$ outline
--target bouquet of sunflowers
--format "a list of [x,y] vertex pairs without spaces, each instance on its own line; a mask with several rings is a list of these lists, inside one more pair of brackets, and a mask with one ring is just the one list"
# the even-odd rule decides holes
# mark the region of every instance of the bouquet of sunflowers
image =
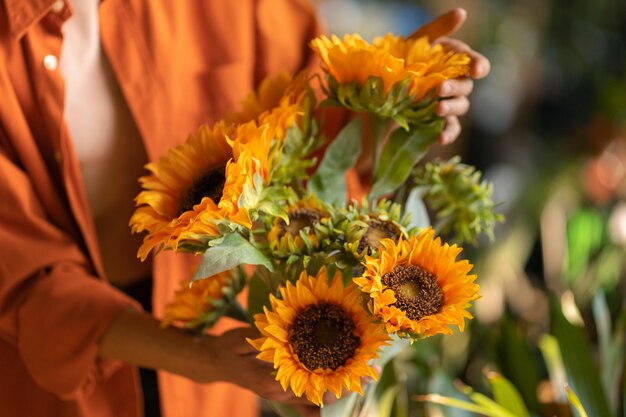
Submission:
[[[350,391],[363,394],[362,377],[377,378],[376,365],[380,366],[406,344],[431,335],[452,333],[451,325],[463,330],[469,304],[480,296],[470,262],[458,258],[462,248],[444,242],[436,233],[460,243],[473,242],[480,233],[490,234],[500,216],[494,212],[490,187],[473,167],[461,163],[459,158],[418,164],[435,143],[443,122],[435,113],[437,85],[448,79],[467,75],[470,57],[430,44],[427,38],[410,39],[389,35],[369,43],[356,35],[315,39],[310,45],[322,61],[323,76],[283,74],[263,82],[242,104],[242,109],[212,126],[202,126],[186,142],[147,167],[152,173],[140,179],[144,190],[136,197],[137,209],[130,222],[133,232],[148,232],[138,253],[142,259],[162,249],[193,253],[204,257],[192,281],[183,284],[166,310],[163,323],[203,332],[224,315],[254,323],[262,337],[249,341],[259,352],[258,359],[273,363],[279,384],[321,406],[327,390],[338,398],[349,392],[345,400],[323,409],[343,414],[367,402]],[[338,134],[328,137],[324,116],[330,107],[339,107],[348,121]],[[236,297],[246,286],[248,297],[245,309]],[[367,187],[355,187],[358,178],[366,178]]]

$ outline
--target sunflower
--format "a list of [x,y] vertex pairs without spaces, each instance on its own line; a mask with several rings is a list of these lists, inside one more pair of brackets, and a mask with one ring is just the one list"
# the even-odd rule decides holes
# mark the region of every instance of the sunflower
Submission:
[[204,125],[182,145],[169,150],[167,155],[155,163],[150,163],[145,166],[153,174],[139,178],[143,189],[135,199],[137,208],[130,220],[132,233],[149,232],[137,254],[143,261],[153,248],[167,247],[176,250],[180,245],[192,247],[203,244],[198,236],[214,236],[219,232],[215,223],[205,223],[195,221],[199,213],[211,210],[213,219],[225,219],[231,213],[225,212],[218,207],[223,195],[229,193],[227,169],[233,156],[232,151],[225,138],[232,127],[223,123],[218,123],[211,129]]
[[182,325],[182,327],[192,329],[201,329],[211,327],[226,311],[233,301],[235,296],[242,289],[242,280],[238,279],[232,271],[227,271],[204,279],[191,282],[187,281],[181,283],[181,288],[174,294],[174,300],[165,307],[164,316],[161,322],[161,327],[166,327],[175,323]]
[[441,44],[431,45],[427,37],[421,37],[414,40],[388,34],[384,37],[374,39],[373,45],[388,52],[393,56],[402,59],[405,64],[405,71],[411,74],[410,81],[410,91],[414,98],[414,101],[418,101],[425,97],[427,93],[446,80],[468,75],[470,59],[467,55],[451,51],[445,51]]
[[305,393],[311,402],[321,406],[324,392],[329,389],[339,399],[344,388],[363,394],[360,378],[366,376],[377,379],[377,372],[367,363],[378,356],[378,349],[389,340],[382,327],[372,322],[372,318],[361,305],[361,295],[354,285],[344,288],[340,273],[335,274],[330,285],[326,269],[322,268],[315,277],[302,273],[295,286],[289,282],[280,289],[282,300],[270,295],[271,311],[265,308],[264,313],[255,315],[255,324],[264,337],[254,340],[248,340],[260,353],[257,358],[272,363],[277,370],[276,379],[286,391],[289,386],[298,397]]
[[392,220],[373,217],[368,219],[366,222],[367,227],[364,232],[358,243],[357,249],[357,253],[361,254],[366,252],[369,256],[370,255],[377,251],[382,239],[392,239],[396,243],[405,235],[400,225]]
[[296,254],[303,251],[305,248],[312,249],[318,246],[319,242],[315,230],[316,226],[320,224],[329,214],[322,202],[313,197],[306,197],[287,207],[286,212],[286,216],[289,220],[288,224],[284,219],[277,217],[274,218],[270,229],[267,236],[268,242],[271,249],[278,252],[278,255]]
[[311,46],[321,60],[328,79],[327,91],[331,99],[352,110],[373,112],[385,117],[393,118],[406,127],[406,121],[416,123],[434,115],[434,110],[431,105],[435,103],[434,88],[447,79],[463,76],[468,73],[470,59],[467,55],[451,51],[445,51],[441,45],[431,45],[426,37],[416,39],[390,35],[376,39],[370,44],[356,34],[346,35],[342,38],[321,36],[312,41]]
[[408,216],[401,217],[402,206],[389,200],[382,199],[374,205],[365,198],[359,203],[353,200],[345,209],[339,209],[340,213],[335,222],[335,228],[339,234],[343,235],[344,249],[355,258],[361,260],[365,255],[376,256],[381,239],[389,238],[396,242],[402,237],[408,236],[407,227],[410,221]]
[[242,124],[251,121],[256,121],[260,125],[268,123],[276,127],[276,137],[280,139],[284,138],[286,131],[311,109],[308,108],[312,105],[312,93],[308,81],[308,76],[304,71],[294,76],[284,71],[274,78],[266,77],[259,85],[256,90],[250,93],[242,102],[242,109],[227,116],[226,120],[231,123]]
[[479,286],[473,282],[477,275],[467,275],[473,266],[466,260],[454,261],[462,249],[454,245],[442,244],[440,238],[434,238],[433,228],[428,228],[417,236],[413,236],[408,240],[401,239],[397,244],[390,239],[382,239],[378,258],[366,257],[365,271],[362,277],[354,278],[354,282],[365,292],[370,294],[371,300],[370,307],[373,313],[382,319],[388,332],[397,332],[402,336],[407,335],[411,337],[428,336],[440,333],[451,334],[450,325],[457,325],[463,331],[465,318],[471,319],[472,315],[466,310],[472,301],[478,298]]

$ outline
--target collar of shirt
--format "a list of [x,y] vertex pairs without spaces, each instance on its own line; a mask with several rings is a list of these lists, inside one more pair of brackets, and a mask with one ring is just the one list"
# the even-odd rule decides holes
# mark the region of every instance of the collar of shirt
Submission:
[[72,7],[68,0],[0,0],[5,4],[11,36],[15,38],[21,38],[32,24],[36,23],[48,14],[52,14],[52,18],[59,26],[72,15]]

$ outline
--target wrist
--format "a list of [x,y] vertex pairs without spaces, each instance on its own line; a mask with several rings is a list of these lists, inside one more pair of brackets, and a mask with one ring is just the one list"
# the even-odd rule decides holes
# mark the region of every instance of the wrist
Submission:
[[210,335],[196,335],[188,334],[189,338],[187,345],[188,351],[183,353],[186,357],[184,361],[186,369],[182,372],[189,378],[200,383],[210,383],[224,381],[224,376],[219,364],[221,364],[218,345],[218,337]]

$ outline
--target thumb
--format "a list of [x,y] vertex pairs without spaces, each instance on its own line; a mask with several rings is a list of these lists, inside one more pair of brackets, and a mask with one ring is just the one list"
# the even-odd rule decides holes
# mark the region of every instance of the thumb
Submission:
[[439,16],[431,22],[421,27],[412,34],[409,38],[417,38],[427,36],[431,42],[441,37],[450,35],[460,28],[466,19],[467,13],[463,8],[455,8],[446,13]]

